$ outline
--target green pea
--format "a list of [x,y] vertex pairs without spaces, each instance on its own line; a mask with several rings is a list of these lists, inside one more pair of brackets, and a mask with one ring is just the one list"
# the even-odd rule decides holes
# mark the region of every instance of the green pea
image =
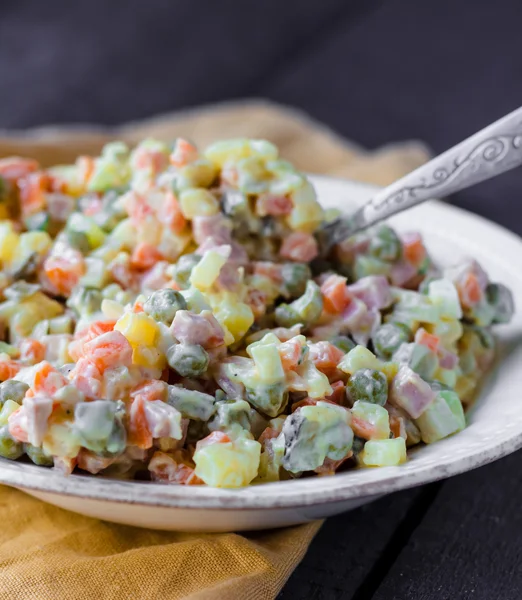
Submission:
[[493,323],[505,324],[510,322],[514,313],[514,300],[511,292],[507,287],[502,284],[496,283],[489,283],[486,288],[486,298],[489,304],[495,308],[495,314],[493,318]]
[[104,455],[113,456],[117,456],[125,451],[127,444],[127,436],[126,429],[123,423],[121,415],[117,413],[114,422],[113,428],[107,440]]
[[42,448],[34,446],[30,444],[24,444],[24,450],[27,455],[34,464],[41,466],[52,467],[54,462],[52,457],[44,452]]
[[347,383],[346,392],[348,400],[353,403],[359,400],[376,404],[382,406],[386,403],[388,395],[388,382],[386,376],[382,372],[371,369],[360,369],[351,375]]
[[29,255],[29,256],[13,274],[13,278],[17,280],[29,278],[35,275],[40,260],[39,253],[35,252]]
[[330,340],[331,343],[345,353],[347,353],[356,346],[355,342],[349,337],[340,335],[332,338]]
[[356,436],[354,436],[352,447],[352,451],[355,456],[359,454],[363,451],[366,440],[363,438]]
[[179,292],[168,288],[155,291],[146,301],[143,306],[145,312],[157,321],[170,325],[172,322],[178,310],[186,310],[187,304],[183,296]]
[[276,308],[275,315],[276,322],[283,327],[290,327],[296,324],[301,323],[308,327],[312,325],[318,320],[321,315],[323,307],[323,298],[319,287],[313,280],[308,280],[304,294],[299,298],[290,304],[282,304]]
[[201,261],[201,256],[194,254],[185,254],[179,258],[174,268],[174,278],[178,284],[184,288],[189,288],[189,281],[193,268]]
[[168,349],[167,356],[167,361],[170,367],[183,377],[190,377],[195,378],[199,377],[205,373],[209,364],[209,355],[202,346],[195,344],[175,344]]
[[214,396],[201,392],[195,390],[191,390],[177,385],[168,385],[168,394],[167,403],[175,408],[185,417],[194,420],[207,422],[214,413],[216,409]]
[[7,354],[12,358],[16,358],[18,357],[20,353],[18,349],[14,346],[5,342],[1,341],[0,342],[0,354],[4,354],[3,353]]
[[101,310],[101,304],[104,296],[100,290],[93,288],[80,286],[75,288],[72,294],[67,301],[67,306],[75,311],[79,315],[85,316],[93,314]]
[[67,243],[73,248],[79,250],[83,254],[87,254],[90,252],[91,248],[88,238],[85,232],[68,229],[64,231]]
[[0,427],[0,456],[8,459],[15,460],[19,458],[24,452],[23,448],[23,444],[13,439],[9,433],[7,425],[3,425],[5,426]]
[[312,275],[311,271],[308,265],[303,263],[287,263],[282,266],[281,272],[283,283],[283,289],[285,297],[291,297],[296,298],[305,293],[307,281],[311,279]]
[[232,400],[216,401],[216,412],[209,424],[209,429],[213,431],[218,430],[226,431],[231,428],[234,424],[238,424],[244,429],[249,431],[251,426],[250,419],[251,406],[244,400],[238,399]]
[[400,240],[394,230],[384,224],[378,229],[376,233],[371,239],[369,250],[370,254],[376,258],[388,262],[392,262],[397,260],[400,258],[402,251],[402,245]]
[[24,223],[27,230],[32,231],[48,231],[50,223],[50,217],[48,213],[42,211],[33,214],[29,216],[24,219]]
[[0,202],[6,200],[10,192],[9,186],[7,181],[6,180],[6,179],[1,176],[0,177]]
[[491,331],[487,328],[476,325],[466,325],[465,329],[471,329],[477,336],[482,346],[487,349],[491,349],[495,348],[495,340],[494,336]]
[[390,360],[395,351],[404,343],[411,341],[412,337],[411,330],[404,324],[397,322],[382,324],[376,331],[372,337],[373,346],[377,356],[386,360]]
[[290,305],[286,304],[281,304],[276,308],[275,313],[275,319],[277,324],[283,327],[289,328],[297,324],[302,322],[300,315]]
[[29,389],[29,385],[23,382],[12,379],[4,381],[0,385],[0,409],[8,399],[15,402],[21,404],[27,390]]
[[259,385],[254,388],[246,387],[246,399],[256,408],[268,416],[275,417],[280,414],[287,404],[288,398],[288,392],[285,384],[279,383],[268,385]]

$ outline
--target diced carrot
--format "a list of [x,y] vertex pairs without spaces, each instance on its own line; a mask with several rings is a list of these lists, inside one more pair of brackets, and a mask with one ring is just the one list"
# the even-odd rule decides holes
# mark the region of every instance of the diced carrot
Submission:
[[195,146],[183,138],[178,138],[174,150],[170,156],[170,163],[177,168],[184,166],[198,158],[198,152]]
[[257,441],[263,445],[267,440],[275,438],[279,436],[279,432],[276,430],[270,427],[266,427],[259,437]]
[[215,431],[210,434],[201,440],[197,442],[196,449],[198,450],[209,445],[220,443],[227,443],[231,441],[228,435],[221,431]]
[[317,400],[309,397],[307,397],[303,399],[292,403],[291,408],[291,412],[295,412],[298,408],[300,408],[304,406],[314,406],[317,404]]
[[406,437],[405,429],[404,420],[400,417],[393,415],[391,415],[389,420],[391,433],[392,433],[394,438],[402,437]]
[[26,429],[27,423],[27,416],[24,407],[22,406],[11,414],[8,418],[8,430],[10,435],[16,440],[20,442],[26,443],[30,440],[28,438],[28,433]]
[[4,381],[15,377],[22,367],[22,365],[16,361],[12,360],[8,360],[6,361],[0,361],[0,381]]
[[154,215],[154,211],[147,201],[147,199],[142,195],[132,191],[125,195],[125,207],[134,226],[139,228],[140,226],[146,218]]
[[344,354],[339,348],[327,341],[320,341],[310,346],[310,358],[318,370],[328,375],[329,374],[336,369]]
[[376,431],[375,427],[369,422],[352,415],[352,428],[354,432],[357,436],[362,438],[368,440],[372,438]]
[[131,256],[131,267],[141,270],[145,270],[153,266],[158,262],[164,259],[163,255],[152,245],[145,242],[140,242],[135,248]]
[[179,203],[173,192],[167,193],[161,206],[158,212],[158,216],[162,224],[165,224],[169,229],[175,233],[179,233],[186,227],[186,220],[181,211]]
[[181,287],[176,281],[172,280],[165,285],[165,287],[170,288],[176,291],[180,291],[182,289]]
[[72,290],[78,282],[85,270],[85,263],[81,253],[71,251],[71,256],[66,257],[58,256],[49,256],[44,262],[43,266],[44,272],[48,280],[58,294],[65,296],[69,296]]
[[135,397],[139,395],[146,401],[153,401],[158,400],[165,401],[167,389],[166,385],[162,381],[150,379],[152,380],[147,380],[141,383],[130,391],[130,397]]
[[299,341],[294,338],[283,343],[278,349],[284,371],[295,369],[300,363],[303,356],[303,345]]
[[316,468],[315,471],[318,475],[322,476],[329,475],[333,475],[342,464],[353,456],[353,453],[350,451],[347,456],[339,460],[334,460],[327,457],[321,466]]
[[419,344],[423,345],[430,349],[432,352],[437,353],[439,349],[440,343],[440,339],[435,335],[428,333],[424,328],[420,328],[415,335],[415,342]]
[[46,352],[45,346],[40,341],[33,339],[27,338],[22,340],[20,344],[20,357],[22,361],[27,362],[31,364],[35,364],[40,362],[44,360]]
[[37,161],[27,158],[19,157],[11,157],[0,159],[0,176],[11,182],[15,182],[21,178],[26,176],[38,170],[40,166]]
[[75,368],[71,371],[69,375],[74,384],[87,398],[92,399],[99,397],[102,389],[102,375],[97,366],[92,361],[82,356],[77,362]]
[[34,375],[33,391],[38,394],[39,393],[45,394],[51,396],[57,392],[60,389],[70,382],[56,369],[52,365],[46,361],[42,361],[37,368]]
[[325,399],[340,405],[344,403],[346,396],[346,387],[343,381],[337,381],[331,384],[333,393],[325,398]]
[[404,258],[410,263],[417,267],[420,266],[425,259],[427,255],[421,236],[417,233],[410,233],[404,235],[402,239],[403,253]]
[[323,296],[324,306],[327,311],[334,314],[340,313],[351,303],[351,296],[346,284],[346,278],[334,274],[329,276],[328,276],[321,286],[321,292]]
[[142,396],[138,395],[133,401],[130,410],[129,417],[129,436],[128,441],[129,445],[137,446],[140,448],[147,449],[151,447],[153,442],[152,434],[149,429],[148,422],[145,410],[145,405],[146,401]]
[[95,166],[95,162],[93,158],[89,156],[84,155],[77,158],[76,163],[78,179],[84,186],[87,185],[94,171]]
[[476,305],[481,301],[483,294],[478,278],[473,272],[468,272],[465,276],[463,280],[457,283],[457,289],[461,303],[464,308],[471,308]]
[[19,196],[23,215],[30,215],[43,209],[46,203],[45,194],[49,187],[49,178],[45,173],[39,172],[35,172],[29,174],[18,181],[18,185],[20,192]]
[[101,374],[108,368],[118,366],[130,367],[132,363],[132,355],[133,351],[132,347],[124,335],[118,331],[110,331],[99,336],[85,343],[83,348],[85,357],[95,364]]
[[302,232],[293,232],[284,239],[280,251],[280,255],[284,258],[294,261],[301,262],[309,262],[318,256],[318,245],[314,236],[310,234]]
[[137,169],[149,169],[153,174],[157,174],[164,170],[168,165],[169,160],[163,152],[150,150],[150,149],[141,148],[137,150],[134,159],[134,164]]

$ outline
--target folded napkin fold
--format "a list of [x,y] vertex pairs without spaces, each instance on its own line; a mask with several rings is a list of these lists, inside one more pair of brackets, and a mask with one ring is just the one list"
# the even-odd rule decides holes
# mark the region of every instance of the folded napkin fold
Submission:
[[[113,524],[81,516],[46,504],[14,489],[0,487],[0,502],[3,516],[0,531],[0,597],[12,600],[156,600],[244,600],[269,600],[275,597],[306,551],[321,522],[316,522],[284,529],[242,534],[196,534],[151,531]],[[77,154],[97,154],[104,142],[118,138],[131,144],[145,137],[168,139],[187,137],[202,147],[215,139],[237,137],[265,138],[277,144],[283,156],[304,171],[334,175],[382,185],[389,183],[425,162],[429,155],[424,145],[414,142],[398,143],[369,152],[341,138],[327,128],[295,110],[255,100],[230,103],[180,112],[114,128],[82,126],[40,128],[22,132],[0,132],[0,157],[12,155],[33,156],[44,165],[73,161]]]

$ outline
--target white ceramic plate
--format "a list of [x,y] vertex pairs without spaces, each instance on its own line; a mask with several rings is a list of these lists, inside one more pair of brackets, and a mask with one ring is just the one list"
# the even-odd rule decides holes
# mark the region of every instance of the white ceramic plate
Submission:
[[[357,470],[330,477],[314,478],[269,484],[237,490],[226,490],[195,486],[171,486],[146,482],[128,482],[78,475],[66,477],[49,469],[0,459],[0,482],[19,488],[45,501],[78,513],[124,524],[161,529],[191,531],[225,531],[268,528],[295,524],[329,516],[357,507],[387,493],[455,475],[500,458],[522,446],[522,313],[518,311],[511,325],[497,328],[500,350],[496,367],[483,388],[481,395],[468,415],[469,425],[464,431],[432,445],[416,449],[406,464],[396,467]],[[431,255],[441,264],[452,264],[467,256],[473,256],[484,266],[492,278],[511,286],[518,306],[522,307],[522,273],[516,263],[522,254],[522,240],[496,225],[459,209],[434,201],[423,205],[393,219],[392,224],[400,230],[419,230],[424,234]],[[320,177],[312,178],[324,206],[352,208],[368,199],[376,188],[351,182]]]

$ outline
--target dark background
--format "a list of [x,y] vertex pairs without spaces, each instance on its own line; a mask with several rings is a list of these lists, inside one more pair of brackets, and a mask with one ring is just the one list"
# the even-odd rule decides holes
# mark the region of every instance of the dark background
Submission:
[[[112,124],[208,102],[247,97],[263,97],[300,107],[344,135],[370,148],[399,139],[419,138],[438,153],[522,104],[522,0],[272,0],[84,1],[0,0],[0,128],[21,128],[52,123],[89,122]],[[521,600],[522,596],[521,542],[522,455],[518,452],[502,461],[450,480],[397,494],[327,522],[280,597],[284,599],[424,600],[429,599]],[[454,202],[522,233],[522,169],[455,196]]]

